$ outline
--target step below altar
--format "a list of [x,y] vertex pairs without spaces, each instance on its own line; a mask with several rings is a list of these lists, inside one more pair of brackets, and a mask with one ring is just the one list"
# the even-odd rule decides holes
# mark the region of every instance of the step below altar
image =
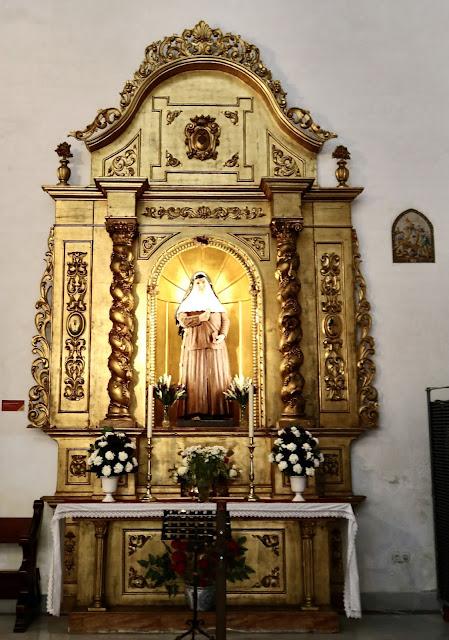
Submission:
[[[227,584],[227,604],[233,627],[271,630],[277,618],[276,629],[337,631],[338,626],[337,611],[345,609],[347,616],[360,617],[357,568],[354,543],[357,526],[351,505],[344,503],[301,503],[263,501],[251,503],[240,501],[226,503],[231,519],[232,538],[245,546],[245,564],[252,569],[243,579]],[[126,632],[175,629],[180,610],[186,614],[183,587],[175,597],[168,597],[165,585],[155,585],[140,562],[162,554],[166,549],[161,539],[162,515],[166,509],[215,510],[215,503],[173,502],[157,502],[148,503],[68,503],[58,505],[52,522],[53,544],[53,560],[49,588],[48,610],[57,616],[61,612],[70,614],[70,630],[79,632],[112,631],[114,626]],[[274,612],[271,617],[257,617],[260,610]]]

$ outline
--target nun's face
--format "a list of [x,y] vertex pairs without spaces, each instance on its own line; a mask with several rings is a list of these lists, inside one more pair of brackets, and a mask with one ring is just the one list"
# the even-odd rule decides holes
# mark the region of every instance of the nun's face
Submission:
[[194,279],[194,289],[199,292],[203,293],[205,291],[207,282],[206,278],[204,276],[200,276]]

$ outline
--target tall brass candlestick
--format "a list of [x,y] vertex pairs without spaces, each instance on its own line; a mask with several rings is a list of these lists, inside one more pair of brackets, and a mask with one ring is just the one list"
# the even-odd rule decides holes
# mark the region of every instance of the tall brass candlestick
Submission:
[[254,437],[250,435],[249,440],[249,444],[248,446],[250,459],[249,474],[249,492],[246,498],[247,501],[255,501],[259,500],[258,496],[255,493],[255,485],[254,481],[255,477],[254,468],[254,449],[255,451]]
[[142,502],[149,502],[158,500],[151,494],[152,476],[151,466],[152,464],[152,451],[153,447],[151,437],[148,437],[146,449],[147,449],[147,476],[146,493],[141,499]]

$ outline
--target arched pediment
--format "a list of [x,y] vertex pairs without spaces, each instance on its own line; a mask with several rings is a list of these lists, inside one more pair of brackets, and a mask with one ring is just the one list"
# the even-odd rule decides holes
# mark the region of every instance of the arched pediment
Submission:
[[157,86],[169,78],[187,71],[200,70],[216,70],[236,76],[255,89],[268,105],[279,126],[286,134],[311,151],[317,153],[321,149],[323,142],[337,135],[325,130],[316,123],[308,110],[297,107],[288,108],[286,94],[279,81],[273,79],[272,73],[262,62],[259,50],[255,45],[246,42],[238,35],[223,32],[217,28],[213,29],[202,20],[194,28],[184,30],[181,35],[169,36],[148,46],[145,51],[145,57],[131,80],[127,81],[120,94],[121,98],[119,106],[99,110],[94,120],[83,129],[75,131],[70,134],[85,143],[90,150],[98,149],[110,143],[128,127],[147,95]]

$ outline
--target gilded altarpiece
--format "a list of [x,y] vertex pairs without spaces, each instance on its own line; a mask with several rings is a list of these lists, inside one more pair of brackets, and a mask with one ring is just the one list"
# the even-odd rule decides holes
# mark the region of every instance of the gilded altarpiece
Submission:
[[[61,161],[59,185],[43,187],[55,202],[55,225],[51,232],[36,320],[37,334],[33,341],[35,385],[30,392],[30,423],[48,433],[58,444],[58,478],[52,504],[68,498],[100,499],[100,483],[87,469],[87,449],[105,423],[125,430],[136,442],[140,466],[137,476],[127,476],[118,487],[120,500],[138,500],[144,495],[147,477],[146,425],[148,416],[147,387],[166,371],[177,379],[181,345],[174,317],[192,272],[207,270],[230,317],[228,345],[232,372],[252,377],[255,383],[255,493],[273,501],[292,498],[289,486],[266,460],[279,424],[301,423],[319,437],[325,460],[320,473],[307,487],[306,498],[357,503],[351,487],[351,443],[365,430],[377,426],[377,394],[375,388],[370,308],[360,267],[360,254],[351,216],[351,203],[362,190],[347,186],[346,155],[339,155],[338,187],[320,187],[317,182],[318,152],[336,135],[320,127],[306,109],[288,107],[285,93],[261,60],[258,49],[237,37],[201,23],[177,36],[162,40],[146,48],[144,60],[121,93],[120,106],[101,110],[87,127],[71,133],[91,151],[91,183],[85,187],[68,184],[67,155]],[[299,524],[280,521],[250,522],[237,523],[248,539],[250,563],[258,568],[253,578],[229,589],[232,603],[297,604],[303,600],[302,574],[293,571],[291,560],[301,554]],[[218,429],[209,423],[182,425],[173,411],[170,430],[164,429],[157,409],[152,454],[152,493],[159,499],[179,498],[179,489],[168,473],[182,447],[197,443],[222,444],[233,448],[242,476],[230,487],[231,499],[247,496],[249,465],[246,431],[235,420],[230,428]],[[160,547],[159,524],[114,522],[107,541],[115,559],[106,570],[106,599],[111,606],[167,602],[163,593],[148,585],[136,560]],[[65,536],[65,607],[87,606],[92,596],[90,553],[77,553],[92,546],[92,523],[68,523]],[[339,532],[334,522],[318,521],[314,530],[315,558],[315,605],[329,607],[342,583],[338,574]]]

